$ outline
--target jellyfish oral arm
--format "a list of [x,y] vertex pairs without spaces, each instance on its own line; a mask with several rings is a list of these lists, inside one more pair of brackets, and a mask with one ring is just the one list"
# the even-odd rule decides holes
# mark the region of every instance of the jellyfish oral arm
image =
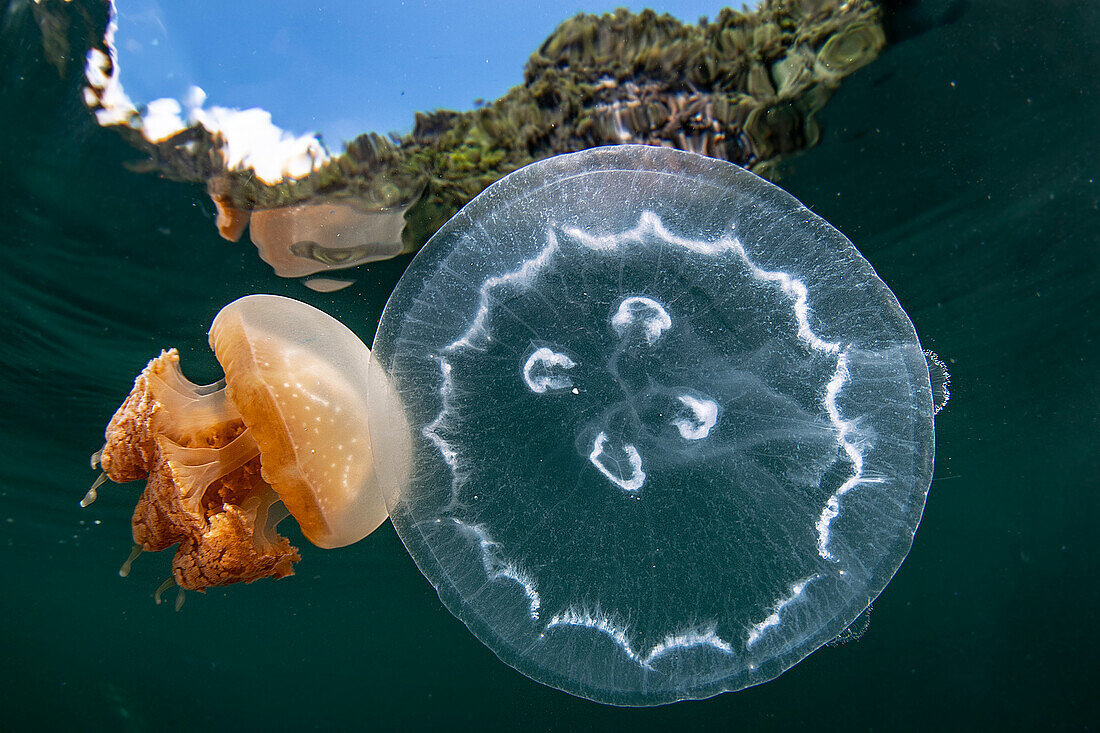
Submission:
[[181,500],[190,513],[203,515],[202,500],[209,486],[215,481],[238,469],[259,455],[259,448],[249,432],[245,430],[225,446],[218,448],[201,448],[183,447],[162,436],[157,437],[159,447],[172,469],[176,482],[180,486]]

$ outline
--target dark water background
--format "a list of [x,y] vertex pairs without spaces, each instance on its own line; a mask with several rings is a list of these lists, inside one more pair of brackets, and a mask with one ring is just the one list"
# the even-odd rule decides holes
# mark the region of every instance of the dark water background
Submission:
[[31,16],[16,3],[4,15],[0,65],[0,442],[0,729],[119,730],[516,727],[520,729],[708,726],[732,729],[1096,728],[1097,674],[1098,374],[1096,336],[1100,287],[1100,109],[1098,93],[1100,2],[989,2],[913,8],[899,28],[906,36],[849,80],[822,114],[822,145],[787,164],[780,184],[849,236],[893,289],[927,345],[946,359],[953,373],[953,401],[937,421],[937,473],[912,553],[874,607],[870,630],[859,642],[821,650],[775,681],[745,691],[656,709],[617,709],[583,701],[531,682],[501,663],[444,609],[388,525],[354,547],[332,553],[311,547],[287,522],[282,527],[304,555],[294,578],[190,595],[181,613],[152,603],[151,592],[169,573],[168,556],[142,556],[127,580],[116,574],[130,547],[129,517],[140,485],[108,486],[89,510],[76,506],[94,475],[86,461],[135,375],[161,347],[178,346],[185,371],[198,382],[221,375],[205,343],[206,328],[221,305],[246,293],[269,292],[303,299],[339,317],[368,342],[405,259],[370,265],[349,290],[323,296],[272,275],[248,243],[227,244],[214,233],[212,205],[200,189],[123,170],[134,154],[115,134],[96,127],[78,100],[78,67],[64,80],[44,61]]

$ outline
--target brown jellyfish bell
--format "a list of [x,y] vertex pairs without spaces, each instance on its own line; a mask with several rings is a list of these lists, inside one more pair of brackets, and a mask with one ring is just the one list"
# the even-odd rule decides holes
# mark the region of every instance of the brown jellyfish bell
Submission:
[[[203,386],[188,381],[180,371],[178,352],[171,348],[150,361],[106,429],[104,447],[91,457],[104,471],[80,504],[88,506],[107,477],[118,483],[141,479],[147,482],[132,518],[135,549],[119,572],[124,576],[140,551],[159,551],[178,543],[171,579],[158,590],[156,598],[174,582],[182,589],[202,590],[208,587],[290,575],[301,555],[275,528],[289,512],[310,542],[325,549],[345,546],[364,538],[388,517],[375,477],[367,422],[369,349],[345,325],[309,305],[280,296],[254,295],[239,299],[221,310],[210,327],[209,342],[226,375],[222,382]],[[394,399],[393,428],[405,423]]]

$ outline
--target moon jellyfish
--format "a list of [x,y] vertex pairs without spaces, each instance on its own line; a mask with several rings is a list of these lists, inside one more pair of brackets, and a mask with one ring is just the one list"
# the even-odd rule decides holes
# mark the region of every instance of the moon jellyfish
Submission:
[[848,239],[785,192],[732,164],[665,148],[620,145],[557,157],[525,167],[488,188],[439,231],[408,268],[387,305],[373,346],[372,379],[391,382],[407,416],[409,434],[390,429],[382,390],[371,390],[369,418],[376,468],[393,524],[416,562],[452,613],[505,662],[541,683],[608,704],[650,705],[715,695],[771,680],[841,633],[881,592],[906,556],[922,513],[934,463],[933,402],[928,366],[912,324],[891,292]]

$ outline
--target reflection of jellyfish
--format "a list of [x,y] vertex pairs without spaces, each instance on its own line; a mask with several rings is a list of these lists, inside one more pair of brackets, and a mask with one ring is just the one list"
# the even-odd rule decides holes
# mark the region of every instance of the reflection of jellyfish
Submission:
[[491,187],[449,222],[412,262],[387,305],[374,345],[373,371],[399,394],[413,438],[412,478],[389,445],[382,391],[371,392],[375,466],[396,530],[447,606],[502,659],[538,681],[600,701],[637,705],[704,697],[770,680],[840,633],[884,587],[908,552],[930,482],[934,442],[929,371],[912,325],[890,291],[847,239],[784,192],[736,166],[664,148],[624,146],[562,156],[529,166]]
[[407,251],[402,240],[406,212],[412,202],[408,201],[389,207],[365,208],[354,200],[346,198],[251,212],[250,222],[251,237],[261,256],[282,277],[298,277],[315,273],[352,267],[368,262],[390,258]]
[[[368,349],[350,330],[317,309],[286,298],[262,295],[245,297],[223,308],[212,324],[209,341],[226,373],[224,383],[197,386],[182,376],[174,348],[153,359],[136,380],[134,389],[109,423],[104,448],[94,456],[106,474],[97,482],[148,479],[133,518],[135,550],[159,551],[179,542],[173,565],[173,579],[182,588],[194,589],[291,574],[299,553],[274,528],[289,511],[311,543],[331,549],[358,541],[385,520],[387,514],[374,477],[366,415]],[[96,499],[95,486],[82,504]]]

